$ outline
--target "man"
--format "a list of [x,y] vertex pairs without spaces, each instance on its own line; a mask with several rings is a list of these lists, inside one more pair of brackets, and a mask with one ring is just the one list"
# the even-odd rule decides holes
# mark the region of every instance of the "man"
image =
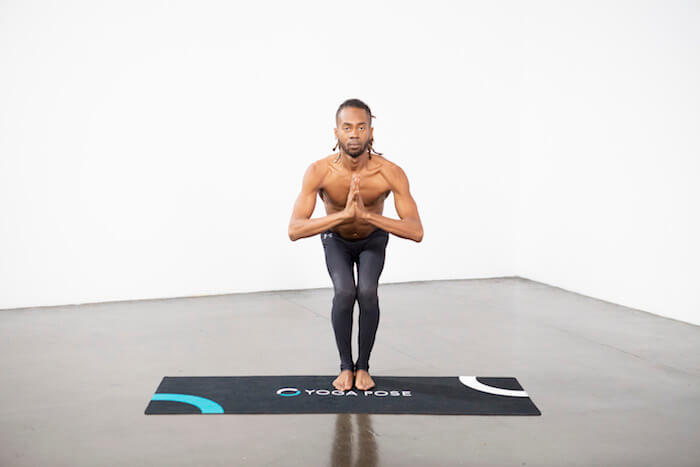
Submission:
[[[303,178],[302,189],[295,203],[289,226],[289,236],[292,241],[320,233],[328,270],[334,286],[331,319],[340,358],[340,374],[332,383],[338,390],[350,390],[354,384],[360,390],[371,389],[375,384],[369,373],[369,360],[379,321],[379,312],[377,291],[379,277],[383,269],[389,233],[418,242],[423,239],[423,229],[415,202],[410,193],[408,179],[400,167],[372,150],[373,137],[372,116],[369,106],[357,99],[348,99],[337,109],[335,134],[339,151],[312,163],[307,169]],[[359,355],[356,363],[352,361],[351,337],[354,303],[356,299],[359,304]],[[393,191],[396,211],[401,219],[392,219],[382,215],[384,201]],[[310,219],[315,207],[317,192],[325,205],[327,216]],[[354,279],[354,263],[358,267],[357,286]]]

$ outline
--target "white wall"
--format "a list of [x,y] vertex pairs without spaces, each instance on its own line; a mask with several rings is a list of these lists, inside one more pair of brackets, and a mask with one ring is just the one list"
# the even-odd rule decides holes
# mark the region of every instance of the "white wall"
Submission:
[[519,275],[584,294],[700,325],[700,137],[700,9],[697,2],[607,2],[593,6],[552,2],[524,17],[523,56],[527,58],[520,76],[520,159],[518,200],[518,260],[516,268]]
[[[698,225],[700,16],[697,2],[355,2],[350,5],[325,2],[258,2],[239,7],[231,2],[5,2],[0,8],[0,308],[331,286],[318,236],[290,243],[285,233],[307,164],[331,152],[335,109],[345,98],[360,97],[374,109],[376,149],[405,168],[426,229],[422,244],[391,236],[381,282],[518,275],[700,325]],[[397,218],[390,196],[384,215]],[[319,200],[313,217],[325,215]]]
[[[424,224],[425,237],[421,245],[392,235],[382,282],[514,275],[511,198],[517,115],[512,112],[515,89],[508,88],[512,34],[499,9],[441,2],[354,3],[304,2],[233,2],[86,2],[0,2],[0,303],[0,308],[331,286],[319,236],[292,242],[286,237],[289,218],[307,165],[332,152],[335,110],[343,100],[356,96],[369,104],[375,115],[375,148],[405,169]],[[392,196],[387,201],[385,215],[397,219]],[[325,215],[319,199],[314,217]]]

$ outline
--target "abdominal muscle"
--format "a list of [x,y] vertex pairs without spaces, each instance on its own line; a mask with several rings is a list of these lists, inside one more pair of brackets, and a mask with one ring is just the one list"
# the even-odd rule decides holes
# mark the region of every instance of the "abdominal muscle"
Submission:
[[[343,238],[351,240],[361,239],[370,235],[377,227],[367,222],[357,221],[348,221],[345,223],[339,224],[331,228],[330,230]],[[333,211],[327,209],[327,213],[332,214],[343,210],[337,210]],[[381,215],[381,211],[372,210],[367,208],[370,211]]]

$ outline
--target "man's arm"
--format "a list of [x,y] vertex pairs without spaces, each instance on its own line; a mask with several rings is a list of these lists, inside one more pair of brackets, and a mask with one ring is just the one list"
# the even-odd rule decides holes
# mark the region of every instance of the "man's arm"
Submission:
[[408,179],[405,173],[398,165],[392,171],[391,181],[392,189],[394,195],[396,211],[401,220],[393,219],[368,211],[365,217],[366,221],[374,225],[403,238],[411,239],[417,242],[421,242],[423,238],[423,229],[416,204],[410,192]]
[[313,219],[309,219],[315,209],[316,199],[324,175],[323,168],[315,162],[310,165],[304,174],[301,191],[294,205],[293,211],[289,225],[288,232],[290,240],[295,241],[300,238],[309,237],[317,234],[346,221],[346,216],[343,210],[326,216]]

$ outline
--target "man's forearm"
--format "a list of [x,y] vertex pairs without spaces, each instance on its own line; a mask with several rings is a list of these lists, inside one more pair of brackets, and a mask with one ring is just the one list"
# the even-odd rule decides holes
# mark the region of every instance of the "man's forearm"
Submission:
[[368,212],[365,217],[365,221],[386,231],[394,234],[400,237],[405,238],[419,242],[422,240],[423,234],[422,228],[419,223],[414,221],[411,219],[392,219],[373,212]]
[[338,212],[321,217],[312,219],[298,219],[290,223],[289,236],[292,241],[295,241],[301,238],[309,237],[315,235],[339,224],[344,223],[347,219],[345,214],[342,210]]

